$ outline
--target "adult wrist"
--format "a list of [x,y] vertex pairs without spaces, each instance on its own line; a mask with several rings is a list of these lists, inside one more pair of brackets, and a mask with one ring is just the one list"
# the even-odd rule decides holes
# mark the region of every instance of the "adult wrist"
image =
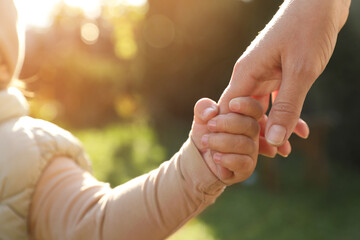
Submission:
[[348,17],[351,3],[351,0],[284,0],[283,5],[286,8],[291,5],[296,3],[303,4],[312,4],[318,9],[322,8],[321,9],[327,13],[328,13],[332,20],[337,31],[337,32],[341,32],[340,31],[344,25]]

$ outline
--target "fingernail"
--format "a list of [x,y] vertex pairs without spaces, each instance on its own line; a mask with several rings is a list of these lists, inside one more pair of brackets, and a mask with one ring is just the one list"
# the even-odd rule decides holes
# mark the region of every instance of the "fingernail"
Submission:
[[282,126],[278,125],[271,126],[271,127],[266,135],[266,139],[269,143],[273,145],[278,146],[282,144],[285,138],[286,133],[286,129]]
[[212,131],[215,131],[216,129],[216,120],[213,120],[213,119],[209,121],[208,124],[208,129]]
[[279,154],[279,155],[285,158],[286,158],[290,155],[284,155],[280,153]]
[[209,135],[204,135],[201,140],[201,142],[204,147],[207,147],[208,145]]
[[213,155],[213,159],[215,163],[220,163],[221,162],[222,154],[218,153],[216,153]]
[[237,100],[233,99],[229,102],[229,106],[230,110],[235,111],[240,109],[240,105]]
[[203,120],[207,119],[213,112],[217,110],[215,107],[208,107],[210,108],[206,108],[203,112],[202,114]]

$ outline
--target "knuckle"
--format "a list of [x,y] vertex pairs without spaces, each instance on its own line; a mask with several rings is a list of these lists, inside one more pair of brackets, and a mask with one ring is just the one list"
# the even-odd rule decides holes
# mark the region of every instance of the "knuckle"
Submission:
[[241,157],[241,161],[239,162],[239,166],[237,167],[239,167],[238,171],[241,171],[245,173],[250,172],[254,171],[253,170],[253,161],[251,157],[247,155],[245,155]]
[[213,106],[214,105],[212,100],[208,98],[203,98],[199,99],[195,104],[194,107],[194,113],[199,115],[200,116],[201,116],[205,109],[206,110],[208,108]]
[[194,108],[195,110],[199,108],[199,107],[202,103],[204,100],[204,98],[200,99],[195,103]]
[[238,181],[244,181],[250,177],[253,173],[255,169],[255,165],[253,159],[250,157],[246,155],[247,156],[242,156],[242,157],[237,167],[237,171],[235,171],[235,174]]
[[237,152],[242,153],[250,153],[254,152],[256,148],[256,144],[249,138],[244,136],[240,136],[236,138],[235,147]]
[[239,114],[231,113],[227,113],[229,114],[219,116],[218,121],[218,129],[219,131],[223,131],[229,133],[236,133],[238,132],[237,125],[240,119],[240,115]]
[[[218,145],[218,141],[217,141],[215,136],[213,134],[209,134],[208,140],[208,144],[209,148],[213,149]],[[221,141],[220,142],[221,144]]]
[[260,132],[260,128],[259,123],[255,120],[251,118],[249,118],[248,122],[247,120],[246,132],[251,136],[257,136]]
[[231,131],[231,124],[229,120],[229,118],[220,118],[219,125],[220,129],[221,128],[220,130],[225,131]]
[[245,141],[243,137],[242,136],[238,136],[240,137],[237,137],[235,142],[234,145],[235,149],[238,150],[243,149],[245,144]]
[[261,118],[262,117],[264,112],[263,108],[259,102],[257,102],[256,105],[257,106],[253,109],[255,109],[255,113],[254,116],[255,114],[255,119],[257,119],[257,120]]
[[305,85],[307,89],[311,89],[310,88],[312,84],[317,78],[321,73],[324,67],[322,67],[321,58],[320,59],[316,59],[312,57],[304,56],[302,57],[292,61],[289,65],[288,70],[291,75],[303,80],[303,81],[300,83]]
[[294,116],[299,117],[300,115],[299,107],[294,104],[290,102],[280,101],[276,101],[272,106],[271,110],[273,111],[282,113],[290,116]]
[[253,130],[255,136],[258,136],[260,133],[260,126],[258,122],[254,120],[252,120],[251,123],[252,127],[251,125],[251,129]]
[[241,73],[243,72],[243,68],[244,64],[245,63],[247,62],[243,60],[245,59],[239,58],[236,62],[234,66],[233,72],[236,73]]
[[227,148],[226,139],[223,138],[221,134],[218,134],[214,133],[216,134],[211,134],[209,135],[208,144],[209,148],[213,150],[225,150]]
[[249,153],[253,153],[257,151],[257,145],[252,139],[248,139],[249,145]]
[[[249,56],[250,55],[242,55],[237,61],[234,66],[233,71],[233,76],[243,79],[248,79],[250,78],[254,80],[254,81],[258,81],[258,78],[256,78],[253,76],[251,71],[249,71],[249,66],[251,66],[251,60]],[[233,81],[229,82],[232,83],[232,82]]]

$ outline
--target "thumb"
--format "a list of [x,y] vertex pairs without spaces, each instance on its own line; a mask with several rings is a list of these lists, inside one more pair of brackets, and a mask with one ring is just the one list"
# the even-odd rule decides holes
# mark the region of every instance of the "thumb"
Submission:
[[267,142],[275,146],[280,146],[284,144],[289,138],[291,134],[294,130],[298,122],[305,98],[310,88],[313,81],[309,82],[308,80],[312,78],[307,78],[300,75],[296,76],[291,76],[284,72],[284,77],[281,83],[280,90],[273,95],[274,101],[269,114],[269,118],[266,126],[265,135]]
[[208,98],[203,98],[199,100],[198,100],[194,107],[194,122],[197,124],[207,124],[207,122],[218,114],[218,106],[215,101],[212,100]]

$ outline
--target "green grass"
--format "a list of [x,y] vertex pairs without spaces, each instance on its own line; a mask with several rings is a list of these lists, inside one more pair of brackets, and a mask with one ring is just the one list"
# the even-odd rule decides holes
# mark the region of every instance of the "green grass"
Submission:
[[159,144],[155,132],[145,123],[133,123],[129,124],[124,124],[112,125],[102,129],[92,129],[80,131],[75,134],[82,142],[86,151],[89,155],[91,159],[93,167],[93,173],[99,180],[109,182],[113,186],[118,185],[147,172],[157,167],[161,162],[165,160],[166,152],[164,148]]

